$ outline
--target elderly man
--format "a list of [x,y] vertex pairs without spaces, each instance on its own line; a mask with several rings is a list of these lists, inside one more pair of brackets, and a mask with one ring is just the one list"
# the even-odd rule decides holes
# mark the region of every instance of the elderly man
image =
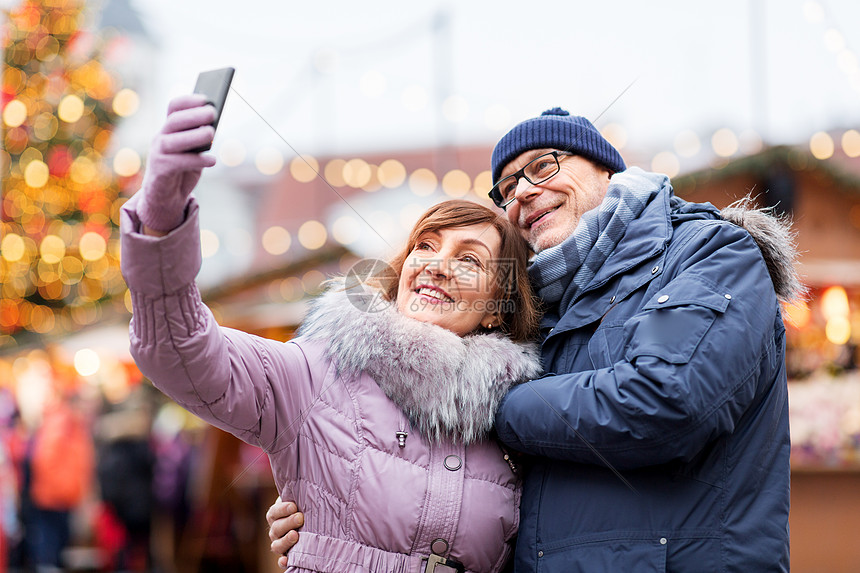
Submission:
[[[541,328],[544,377],[511,389],[497,412],[496,429],[502,443],[527,455],[515,572],[718,571],[788,571],[789,443],[784,331],[778,299],[791,299],[802,291],[793,269],[795,252],[788,227],[767,214],[738,207],[719,211],[709,204],[692,204],[675,197],[667,177],[630,167],[589,121],[556,108],[516,126],[498,142],[492,157],[493,188],[490,195],[537,252],[529,272],[546,309]],[[282,518],[273,536],[280,536],[290,520]],[[276,540],[275,549],[286,549],[289,537]]]

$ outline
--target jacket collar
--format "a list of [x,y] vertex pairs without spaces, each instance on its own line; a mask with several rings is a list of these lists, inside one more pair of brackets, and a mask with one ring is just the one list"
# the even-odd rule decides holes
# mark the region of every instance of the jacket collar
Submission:
[[478,441],[486,436],[492,427],[496,410],[501,399],[513,384],[539,376],[541,372],[538,350],[535,344],[516,343],[501,334],[475,334],[462,337],[435,325],[424,323],[401,315],[392,304],[379,298],[379,293],[359,283],[346,290],[342,280],[332,281],[331,289],[315,300],[298,334],[308,340],[320,340],[326,344],[326,357],[333,361],[339,376],[354,377],[361,373],[368,374],[391,400],[395,402],[424,436],[432,440],[451,438],[468,443]]
[[[568,309],[549,308],[541,321],[542,330],[553,328],[556,332],[578,327],[599,320],[616,300],[620,300],[629,293],[658,276],[662,269],[662,257],[672,236],[671,205],[673,198],[672,187],[666,184],[636,219],[630,222],[623,237],[592,279]],[[600,289],[617,278],[617,283],[612,288],[613,293],[604,293]],[[598,301],[594,296],[596,291],[600,291]]]

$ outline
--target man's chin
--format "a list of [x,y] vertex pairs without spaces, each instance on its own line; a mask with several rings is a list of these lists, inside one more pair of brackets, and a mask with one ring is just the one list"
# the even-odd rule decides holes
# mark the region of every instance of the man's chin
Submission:
[[528,241],[533,251],[537,253],[560,244],[566,237],[560,233],[545,232],[535,237],[529,237]]

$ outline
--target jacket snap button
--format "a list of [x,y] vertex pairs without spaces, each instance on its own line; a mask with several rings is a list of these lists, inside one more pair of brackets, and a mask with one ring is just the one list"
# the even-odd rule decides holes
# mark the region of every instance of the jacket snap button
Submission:
[[668,295],[661,295],[657,300],[658,303],[663,303],[670,299]]
[[661,537],[659,541],[661,545],[665,545],[667,543],[667,539],[665,537]]
[[656,274],[659,270],[659,266],[654,266],[651,271],[651,274]]
[[543,557],[544,553],[542,550],[538,552],[538,557]]
[[729,294],[726,294],[724,295],[726,299],[731,300],[732,298],[733,297]]
[[446,554],[448,550],[448,545],[447,541],[441,538],[436,538],[431,544],[431,549],[432,553],[442,556]]
[[461,459],[457,456],[452,454],[448,456],[444,459],[444,464],[445,468],[451,471],[457,471],[462,467],[462,463]]
[[610,299],[609,302],[612,303],[615,301],[616,297],[614,294]]

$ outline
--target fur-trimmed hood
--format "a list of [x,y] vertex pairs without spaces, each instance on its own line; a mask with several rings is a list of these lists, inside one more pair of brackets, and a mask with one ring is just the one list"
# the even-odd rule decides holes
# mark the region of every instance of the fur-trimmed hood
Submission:
[[333,281],[332,287],[314,301],[298,333],[304,339],[326,341],[327,357],[334,362],[338,375],[354,376],[364,372],[373,378],[388,397],[396,403],[420,432],[429,439],[455,438],[467,444],[482,439],[491,430],[496,410],[501,399],[511,386],[540,375],[541,371],[538,349],[535,344],[514,342],[500,333],[474,334],[461,337],[443,328],[401,315],[391,303],[376,297],[373,305],[367,305],[367,287],[360,285],[346,291],[342,281]]
[[721,217],[745,229],[753,238],[762,252],[777,295],[782,301],[793,302],[803,298],[806,294],[806,289],[800,280],[795,265],[797,257],[796,234],[791,228],[791,222],[786,216],[777,216],[769,209],[757,209],[752,197],[746,197],[733,203],[720,211]]

